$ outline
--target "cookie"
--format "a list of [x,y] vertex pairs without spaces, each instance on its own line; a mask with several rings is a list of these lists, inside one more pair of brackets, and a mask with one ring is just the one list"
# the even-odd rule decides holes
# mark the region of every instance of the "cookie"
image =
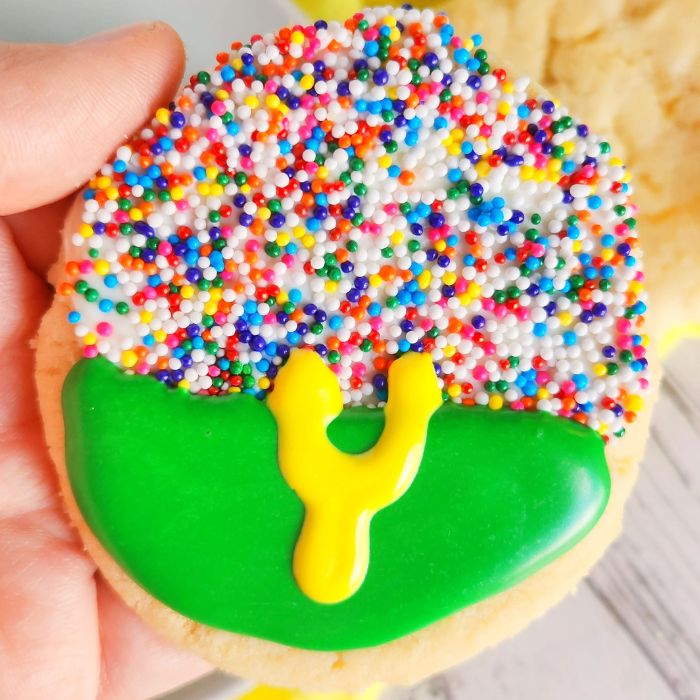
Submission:
[[358,688],[374,681],[411,683],[512,634],[571,590],[616,535],[645,440],[651,399],[644,277],[629,175],[609,144],[538,88],[494,65],[477,34],[461,40],[446,16],[427,10],[382,8],[355,15],[345,22],[289,27],[218,54],[216,69],[195,74],[178,98],[121,148],[88,184],[66,221],[64,255],[56,269],[57,297],[38,334],[37,380],[46,433],[69,513],[95,562],[120,595],[157,630],[223,668],[255,680],[307,688]]

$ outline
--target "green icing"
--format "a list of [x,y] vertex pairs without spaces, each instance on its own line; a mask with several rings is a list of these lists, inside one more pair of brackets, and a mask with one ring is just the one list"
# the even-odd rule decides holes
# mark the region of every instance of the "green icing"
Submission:
[[[605,508],[611,486],[601,438],[587,427],[543,413],[520,413],[444,404],[431,419],[423,461],[412,486],[402,498],[376,515],[372,523],[370,564],[366,580],[354,597],[335,605],[316,604],[302,594],[292,575],[292,555],[303,518],[303,505],[286,484],[277,466],[276,425],[265,403],[245,394],[209,399],[170,389],[152,378],[127,375],[102,358],[78,362],[67,377],[63,392],[67,465],[74,494],[88,525],[121,567],[148,592],[178,612],[210,626],[307,649],[340,650],[374,646],[405,635],[515,585],[571,548],[590,530]],[[329,436],[340,449],[358,453],[370,447],[384,428],[381,409],[350,408],[329,427]]]

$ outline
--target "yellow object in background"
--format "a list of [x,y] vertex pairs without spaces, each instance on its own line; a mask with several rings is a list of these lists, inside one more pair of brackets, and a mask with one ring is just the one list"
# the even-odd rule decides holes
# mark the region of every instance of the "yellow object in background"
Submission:
[[349,17],[356,12],[360,11],[366,4],[357,0],[326,0],[322,3],[317,0],[296,0],[296,4],[312,19],[322,18],[328,20],[343,20]]
[[366,690],[359,693],[352,694],[343,692],[313,693],[304,693],[300,691],[291,689],[278,688],[263,685],[259,686],[239,697],[238,700],[378,700],[385,686],[379,684],[375,684]]
[[687,338],[700,338],[700,323],[694,322],[689,322],[685,324],[675,325],[665,331],[661,337],[660,344],[660,353],[663,358],[677,345],[683,340]]
[[[296,0],[296,3],[310,19],[315,20],[321,18],[328,20],[335,20],[342,21],[350,17],[355,13],[360,11],[365,7],[375,5],[383,5],[387,2],[378,2],[374,3],[369,0],[366,2],[355,0]],[[430,6],[432,3],[425,0],[413,0],[410,4],[415,7],[422,8]],[[398,5],[402,4],[399,0],[395,0],[388,4]]]

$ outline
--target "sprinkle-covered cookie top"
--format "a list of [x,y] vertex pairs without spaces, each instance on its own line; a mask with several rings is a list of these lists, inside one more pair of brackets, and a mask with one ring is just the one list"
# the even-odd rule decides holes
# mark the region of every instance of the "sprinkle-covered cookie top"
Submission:
[[346,404],[374,404],[386,400],[388,366],[405,351],[430,352],[445,398],[464,404],[551,412],[586,424],[607,438],[635,419],[647,384],[644,329],[645,296],[628,174],[609,146],[550,98],[535,98],[527,82],[491,65],[478,35],[461,41],[445,15],[405,7],[370,9],[345,21],[284,28],[217,55],[217,68],[192,76],[179,98],[117,152],[87,186],[81,227],[70,238],[65,282],[59,287],[74,309],[68,315],[87,357],[102,355],[121,367],[197,393],[214,395],[242,391],[264,397],[293,347],[312,347],[337,374]]

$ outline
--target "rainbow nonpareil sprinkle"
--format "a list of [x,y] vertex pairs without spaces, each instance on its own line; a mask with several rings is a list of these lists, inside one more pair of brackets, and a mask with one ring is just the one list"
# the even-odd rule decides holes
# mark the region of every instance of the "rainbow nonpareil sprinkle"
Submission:
[[68,317],[82,343],[84,357],[105,356],[118,366],[192,392],[213,395],[242,391],[264,397],[293,347],[314,348],[337,374],[346,404],[375,404],[386,400],[388,365],[407,351],[430,352],[446,398],[467,405],[546,411],[577,420],[610,438],[635,419],[648,383],[644,330],[645,295],[628,173],[607,144],[550,98],[535,99],[526,81],[491,65],[479,35],[461,41],[445,15],[403,7],[367,10],[344,22],[288,27],[217,55],[216,69],[194,75],[174,104],[158,110],[151,124],[116,153],[87,186],[81,228],[71,237],[65,283],[58,289],[73,305]]

